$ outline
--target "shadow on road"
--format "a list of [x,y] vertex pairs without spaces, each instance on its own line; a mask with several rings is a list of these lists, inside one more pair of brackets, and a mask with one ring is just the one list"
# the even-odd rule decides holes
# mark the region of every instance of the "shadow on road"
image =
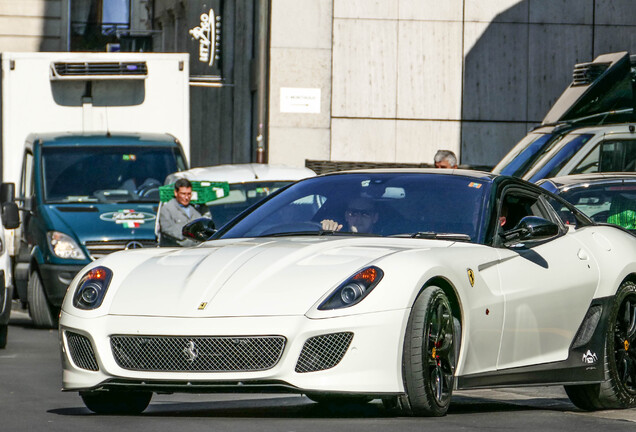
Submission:
[[[164,401],[152,402],[148,409],[141,415],[145,417],[172,417],[249,418],[340,418],[344,419],[367,418],[392,418],[397,417],[394,413],[384,407],[379,399],[367,404],[344,404],[332,405],[315,403],[304,397],[293,396],[284,397],[197,402],[174,402]],[[524,404],[461,396],[453,399],[448,414],[455,415],[480,413],[484,414],[491,413],[529,411],[533,410],[572,411],[573,407],[563,403],[555,404],[555,399],[533,399],[531,404]],[[79,416],[96,415],[82,407],[75,408],[55,409],[47,411],[61,416]]]

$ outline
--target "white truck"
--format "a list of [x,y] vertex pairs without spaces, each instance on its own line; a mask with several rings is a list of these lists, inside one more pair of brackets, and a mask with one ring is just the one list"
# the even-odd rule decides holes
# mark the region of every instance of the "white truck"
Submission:
[[[54,327],[67,284],[84,265],[104,254],[121,249],[154,246],[154,222],[159,195],[158,187],[170,172],[186,169],[189,155],[189,55],[179,53],[92,53],[66,52],[20,53],[0,52],[2,80],[0,87],[0,138],[2,161],[2,181],[4,185],[16,185],[16,199],[21,211],[21,226],[15,231],[5,230],[6,245],[13,262],[14,296],[27,306],[36,327]],[[11,285],[11,268],[6,268],[5,285]],[[8,203],[15,197],[4,197]]]

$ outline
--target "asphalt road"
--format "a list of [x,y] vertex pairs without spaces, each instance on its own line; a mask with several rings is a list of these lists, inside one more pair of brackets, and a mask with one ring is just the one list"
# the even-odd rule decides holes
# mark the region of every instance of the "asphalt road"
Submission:
[[591,431],[636,431],[636,409],[587,413],[578,410],[571,404],[560,387],[547,387],[461,392],[455,394],[448,415],[442,418],[421,418],[395,417],[385,410],[379,401],[360,406],[324,407],[298,395],[237,395],[233,394],[197,395],[155,395],[148,409],[140,416],[98,416],[87,410],[76,393],[61,392],[61,373],[57,331],[34,329],[27,315],[19,310],[13,311],[7,348],[0,351],[0,432],[25,431],[89,431],[93,432],[121,430],[186,432],[205,431],[269,432],[384,431],[398,430],[402,432],[430,430],[441,431],[513,430],[520,431],[554,430]]

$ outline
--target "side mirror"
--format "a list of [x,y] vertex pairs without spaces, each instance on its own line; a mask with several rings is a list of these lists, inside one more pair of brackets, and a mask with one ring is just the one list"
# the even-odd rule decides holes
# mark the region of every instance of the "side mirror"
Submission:
[[2,183],[0,186],[0,203],[14,202],[15,200],[15,184],[13,183]]
[[19,227],[20,223],[18,208],[17,204],[14,202],[4,202],[2,205],[2,224],[5,229],[14,229]]
[[207,241],[216,231],[214,222],[209,218],[199,218],[190,222],[185,225],[182,230],[184,237],[193,239],[197,241]]
[[530,241],[534,242],[547,240],[557,236],[559,233],[559,228],[557,224],[542,218],[534,216],[526,216],[512,229],[500,234],[503,239],[506,246],[516,243]]

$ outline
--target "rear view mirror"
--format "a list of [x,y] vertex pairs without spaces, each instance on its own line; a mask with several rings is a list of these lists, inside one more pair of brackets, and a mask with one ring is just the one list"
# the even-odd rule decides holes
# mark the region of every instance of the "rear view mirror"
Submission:
[[184,237],[193,239],[201,242],[206,241],[216,232],[215,225],[211,218],[198,218],[188,223],[183,227],[182,232]]
[[14,229],[19,227],[20,223],[18,208],[16,202],[4,202],[2,205],[2,223],[5,229]]

